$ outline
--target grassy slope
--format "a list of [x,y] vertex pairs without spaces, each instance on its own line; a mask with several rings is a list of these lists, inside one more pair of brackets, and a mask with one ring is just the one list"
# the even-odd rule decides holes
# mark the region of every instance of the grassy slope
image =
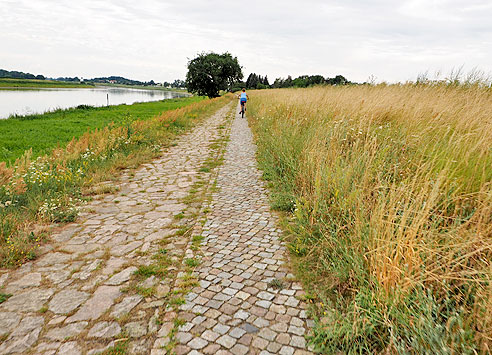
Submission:
[[72,82],[65,82],[46,80],[19,79],[18,79],[0,78],[0,89],[3,88],[86,88],[95,87],[92,85],[83,84]]
[[[73,221],[77,215],[77,205],[80,199],[91,198],[90,195],[111,192],[112,185],[107,184],[108,180],[117,179],[120,169],[137,167],[142,163],[160,155],[162,148],[169,145],[177,135],[181,134],[232,100],[232,95],[214,99],[179,100],[174,102],[174,106],[185,106],[171,111],[171,102],[167,102],[165,107],[154,105],[154,113],[145,110],[145,119],[139,114],[140,119],[129,121],[124,118],[126,110],[118,112],[122,119],[117,120],[122,125],[114,126],[109,125],[99,130],[92,130],[73,140],[69,144],[35,160],[26,155],[10,168],[0,161],[0,267],[13,267],[36,257],[37,248],[47,237],[49,229],[43,226],[47,223]],[[133,105],[142,108],[150,105]],[[156,115],[165,108],[165,112]],[[53,122],[60,124],[60,119]],[[96,185],[103,181],[104,185]]]
[[432,86],[365,86],[257,91],[251,94],[248,110],[259,147],[258,157],[266,179],[272,189],[272,206],[286,212],[285,225],[288,245],[293,255],[298,274],[315,301],[313,309],[318,319],[312,340],[318,350],[324,353],[430,353],[434,354],[489,353],[492,347],[492,144],[492,92],[478,87]]
[[79,137],[88,130],[105,127],[113,121],[116,125],[137,119],[144,120],[154,116],[164,111],[176,109],[204,99],[199,97],[190,97],[181,99],[172,99],[162,101],[96,108],[59,110],[55,112],[38,115],[27,116],[23,118],[14,118],[0,121],[0,160],[12,163],[27,150],[32,148],[34,158],[47,152],[58,145],[62,146],[75,137]]

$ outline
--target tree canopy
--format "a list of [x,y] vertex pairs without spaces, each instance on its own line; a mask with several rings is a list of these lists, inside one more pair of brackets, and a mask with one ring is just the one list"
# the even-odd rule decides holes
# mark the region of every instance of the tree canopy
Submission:
[[237,57],[232,57],[231,53],[217,54],[212,52],[210,53],[203,53],[188,62],[188,72],[186,78],[186,84],[188,91],[201,95],[207,96],[211,98],[219,96],[220,90],[227,90],[233,87],[233,84],[243,78],[242,68],[239,64]]
[[308,87],[316,85],[343,85],[354,84],[341,75],[338,75],[334,78],[326,77],[326,78],[321,75],[302,75],[294,79],[290,75],[286,78],[278,78],[271,84],[270,84],[267,76],[259,75],[255,73],[251,73],[245,82],[237,81],[233,87],[236,91],[243,87],[250,89],[284,88],[295,87]]

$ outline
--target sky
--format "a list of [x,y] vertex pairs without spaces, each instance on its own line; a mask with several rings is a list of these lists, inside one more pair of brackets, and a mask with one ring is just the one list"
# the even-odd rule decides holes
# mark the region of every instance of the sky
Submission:
[[478,69],[488,75],[492,72],[492,1],[488,0],[282,0],[246,0],[240,1],[200,0],[0,0],[0,69],[15,70],[53,77],[77,76],[86,78],[117,75],[137,80],[162,82],[185,78],[188,61],[203,52],[230,53],[238,58],[246,76],[252,72],[268,76],[271,82],[277,77],[321,74],[327,78],[340,74],[352,81],[362,82],[368,80],[393,82],[415,80],[420,73],[428,72],[431,77],[437,72],[447,73],[462,67],[464,71]]

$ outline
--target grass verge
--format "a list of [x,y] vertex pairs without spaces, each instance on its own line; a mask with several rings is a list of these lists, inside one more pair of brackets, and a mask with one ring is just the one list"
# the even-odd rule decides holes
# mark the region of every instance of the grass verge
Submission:
[[49,223],[66,222],[74,221],[78,213],[77,204],[84,198],[81,191],[104,181],[114,179],[120,169],[137,166],[141,163],[159,155],[161,148],[166,146],[177,136],[193,126],[196,122],[212,113],[231,100],[231,95],[211,100],[203,100],[179,109],[167,111],[150,119],[144,120],[136,120],[120,126],[109,126],[91,132],[87,132],[77,139],[73,139],[65,148],[55,148],[51,154],[32,159],[29,151],[17,160],[15,166],[9,167],[4,163],[0,163],[0,266],[14,266],[36,257],[36,250],[47,236],[46,230],[43,226]]
[[147,120],[163,112],[180,108],[204,100],[204,97],[190,97],[186,98],[174,99],[128,105],[121,105],[105,107],[95,107],[82,105],[77,108],[62,109],[47,113],[0,120],[0,161],[4,161],[11,165],[24,154],[25,150],[32,149],[32,158],[47,154],[54,148],[64,146],[74,138],[78,138],[88,131],[96,129],[102,129],[107,126],[127,126],[138,120]]
[[84,84],[73,82],[66,82],[47,80],[23,79],[0,78],[0,89],[3,88],[87,88],[94,87],[94,85]]
[[248,105],[249,116],[259,148],[258,158],[272,192],[272,206],[285,212],[283,221],[297,274],[314,300],[313,311],[317,321],[311,340],[317,351],[324,353],[376,353],[380,352],[448,354],[455,353],[490,353],[492,344],[492,91],[479,86],[433,85],[366,86],[273,90],[254,93]]

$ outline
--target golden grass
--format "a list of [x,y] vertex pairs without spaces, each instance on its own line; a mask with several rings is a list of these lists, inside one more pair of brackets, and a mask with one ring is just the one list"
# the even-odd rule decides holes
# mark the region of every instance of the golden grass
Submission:
[[[411,342],[395,339],[393,306],[401,306],[417,293],[431,292],[433,301],[442,314],[435,317],[434,322],[449,322],[454,311],[463,324],[459,327],[472,333],[457,340],[454,328],[446,328],[439,337],[452,353],[458,349],[458,343],[480,352],[490,351],[492,337],[492,90],[477,86],[415,85],[325,87],[260,91],[253,93],[249,108],[259,145],[259,157],[267,178],[276,182],[274,195],[284,199],[284,209],[293,210],[296,225],[292,238],[292,250],[301,256],[300,269],[313,291],[327,298],[333,289],[338,289],[338,299],[343,299],[357,329],[358,297],[371,289],[373,305],[381,312],[381,322],[376,322],[380,328],[361,349],[370,351],[388,349],[399,351],[398,343]],[[417,322],[408,314],[408,327],[413,338]],[[337,349],[343,346],[325,334],[316,339],[330,339]],[[422,344],[431,342],[424,334]],[[353,343],[346,348],[355,351]],[[288,199],[296,203],[289,206]],[[411,301],[412,305],[423,301]]]

